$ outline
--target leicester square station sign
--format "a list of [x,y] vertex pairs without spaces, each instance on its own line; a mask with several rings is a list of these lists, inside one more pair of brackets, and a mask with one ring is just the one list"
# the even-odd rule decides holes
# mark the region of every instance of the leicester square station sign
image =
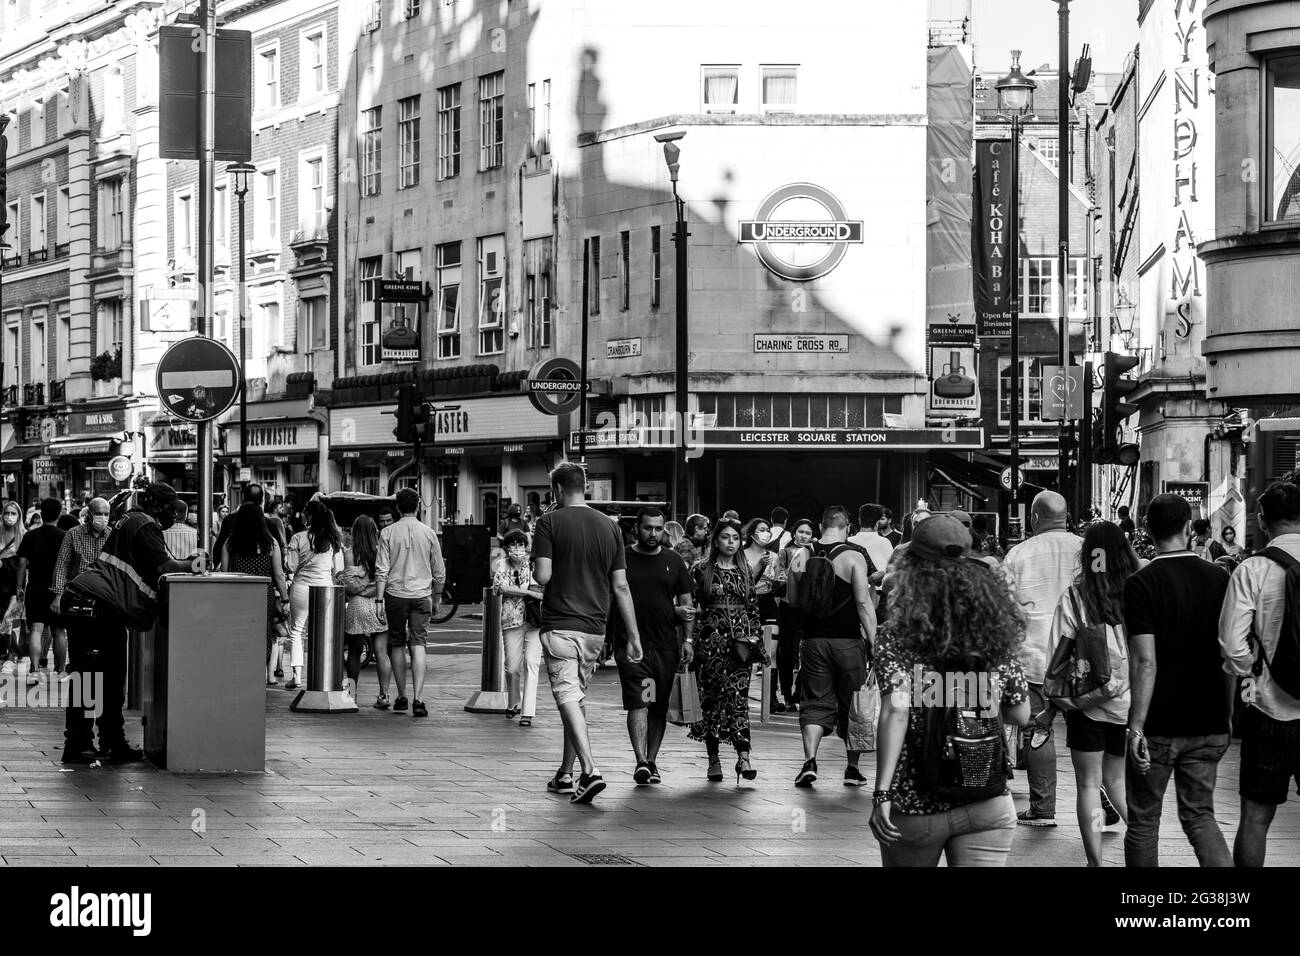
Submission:
[[[839,265],[851,244],[862,244],[864,221],[848,219],[845,208],[838,198],[822,187],[807,183],[794,183],[782,187],[769,194],[760,205],[753,219],[739,222],[739,242],[753,245],[760,261],[775,275],[791,281],[804,282],[826,275]],[[802,246],[825,246],[825,252],[801,250]],[[782,218],[783,212],[799,214],[799,218]]]

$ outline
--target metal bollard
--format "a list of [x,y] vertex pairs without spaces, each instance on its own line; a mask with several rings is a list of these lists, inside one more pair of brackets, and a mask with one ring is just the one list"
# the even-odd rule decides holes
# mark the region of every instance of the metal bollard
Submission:
[[334,585],[310,586],[308,603],[307,654],[307,687],[298,694],[290,708],[292,712],[357,712],[356,700],[343,689],[344,622],[347,597],[344,588]]
[[762,640],[769,662],[761,668],[761,696],[760,719],[761,725],[767,723],[771,715],[770,710],[773,675],[773,671],[776,666],[776,650],[779,627],[775,625],[764,625],[762,629]]
[[484,588],[483,593],[483,604],[482,647],[480,690],[471,695],[464,708],[467,712],[504,714],[508,706],[504,667],[504,651],[501,624],[501,597],[490,588]]

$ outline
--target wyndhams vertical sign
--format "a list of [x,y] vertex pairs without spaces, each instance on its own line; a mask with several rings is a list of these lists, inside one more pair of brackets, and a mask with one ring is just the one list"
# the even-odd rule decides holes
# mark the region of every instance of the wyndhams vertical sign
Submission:
[[974,296],[977,332],[980,337],[1009,337],[1011,333],[1010,322],[1010,272],[1007,259],[1009,230],[1014,227],[1010,220],[1010,142],[1000,140],[981,140],[976,143],[976,163],[973,208],[973,233],[972,242],[974,277]]

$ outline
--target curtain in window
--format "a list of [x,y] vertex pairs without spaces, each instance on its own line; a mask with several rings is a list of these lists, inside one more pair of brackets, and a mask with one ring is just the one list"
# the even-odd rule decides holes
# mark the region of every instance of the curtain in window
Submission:
[[765,71],[763,78],[763,103],[769,106],[794,105],[796,101],[796,74],[792,71]]
[[737,102],[738,78],[735,73],[730,74],[716,74],[705,76],[705,104],[710,105],[720,105],[731,106]]

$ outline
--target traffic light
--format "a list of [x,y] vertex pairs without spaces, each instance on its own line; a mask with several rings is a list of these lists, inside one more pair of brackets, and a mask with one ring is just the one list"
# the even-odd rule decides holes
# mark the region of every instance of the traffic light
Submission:
[[425,441],[431,416],[429,409],[425,404],[422,396],[417,394],[417,402],[412,415],[412,422],[413,440],[418,441]]
[[9,114],[0,114],[0,243],[4,242],[4,235],[9,229],[9,225],[7,218],[7,152],[8,142],[5,134],[10,122]]
[[417,416],[423,412],[423,403],[417,387],[412,384],[400,385],[396,391],[397,404],[394,413],[397,421],[392,433],[399,442],[405,444],[415,441],[415,427]]
[[1121,442],[1123,421],[1140,409],[1124,399],[1138,388],[1138,382],[1123,376],[1138,364],[1138,357],[1108,351],[1105,356],[1103,379],[1104,383],[1099,419],[1094,429],[1095,460],[1099,463],[1130,465],[1136,464],[1140,456],[1139,448],[1136,444]]

